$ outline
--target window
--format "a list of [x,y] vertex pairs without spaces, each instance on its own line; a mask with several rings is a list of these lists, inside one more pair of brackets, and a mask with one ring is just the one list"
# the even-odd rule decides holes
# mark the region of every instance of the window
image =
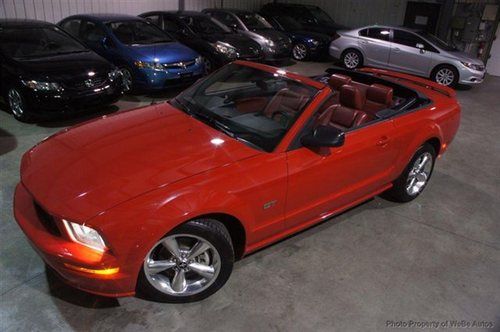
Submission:
[[181,24],[176,22],[175,20],[168,17],[164,17],[163,20],[163,22],[164,30],[168,32],[174,33],[178,33],[182,31],[183,29],[187,29]]
[[103,40],[105,36],[105,35],[104,31],[93,22],[88,21],[84,21],[82,25],[81,32],[81,37],[83,41],[93,43],[99,42]]
[[253,30],[268,29],[273,27],[261,16],[257,14],[253,13],[246,13],[244,14],[239,15],[240,21],[241,19],[248,29]]
[[[224,67],[200,83],[190,87],[172,101],[175,106],[189,113],[201,121],[255,148],[270,152],[274,150],[318,91],[317,89],[279,75],[245,66],[238,65],[233,63]],[[246,100],[250,98],[267,99],[267,103],[260,104],[249,111],[238,107],[240,100]]]
[[189,16],[181,17],[181,20],[191,28],[195,33],[205,34],[224,33],[229,33],[232,31],[228,27],[211,17],[204,16],[198,15],[193,16]]
[[79,38],[79,36],[81,20],[77,19],[74,19],[66,21],[62,24],[62,28],[67,32],[76,38]]
[[376,39],[380,40],[389,41],[390,31],[389,29],[379,28],[367,28],[369,29],[364,29],[359,32],[359,35],[365,37]]
[[15,58],[34,58],[51,56],[69,53],[86,52],[87,50],[84,46],[57,27],[45,27],[43,28],[7,28],[0,31],[0,52],[8,57]]
[[129,45],[143,45],[163,43],[171,42],[173,40],[168,35],[156,26],[152,24],[137,20],[131,20],[127,21],[121,21],[108,23],[107,26],[111,29],[118,40],[123,43]]
[[393,42],[399,44],[416,48],[417,43],[418,44],[423,44],[425,47],[425,41],[416,35],[412,33],[405,31],[401,30],[397,30],[395,29],[394,31]]
[[160,16],[158,15],[151,15],[144,18],[149,22],[152,23],[160,27],[161,27],[160,20]]
[[237,26],[235,27],[239,27],[239,23],[231,14],[222,12],[214,12],[209,14],[226,25],[230,27]]

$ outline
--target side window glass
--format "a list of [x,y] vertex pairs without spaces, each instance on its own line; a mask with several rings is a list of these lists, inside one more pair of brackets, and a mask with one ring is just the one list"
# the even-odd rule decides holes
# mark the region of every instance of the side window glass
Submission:
[[165,31],[174,33],[181,32],[179,31],[183,28],[174,21],[168,18],[164,18],[163,21],[164,25],[164,29]]
[[362,29],[364,30],[360,30],[358,34],[359,34],[359,36],[367,37],[368,35],[368,29]]
[[103,40],[105,36],[105,35],[104,31],[93,22],[87,21],[86,20],[83,24],[81,32],[82,39],[86,42],[93,43],[99,42]]
[[412,47],[417,48],[417,44],[428,45],[424,40],[414,34],[405,31],[399,30],[394,30],[394,35],[393,40],[395,43],[403,45]]
[[144,18],[151,23],[156,24],[154,25],[160,26],[160,16],[158,15],[150,15],[152,16],[148,16]]
[[79,20],[68,20],[62,24],[62,28],[71,35],[76,38],[79,38],[79,33],[81,21]]
[[370,29],[366,29],[366,37],[380,40],[389,41],[390,31],[389,29],[377,28],[368,28]]

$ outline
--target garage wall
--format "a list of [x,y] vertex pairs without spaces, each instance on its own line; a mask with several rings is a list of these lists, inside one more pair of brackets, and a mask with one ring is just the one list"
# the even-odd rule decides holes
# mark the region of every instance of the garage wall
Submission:
[[[178,9],[179,0],[0,0],[0,18],[33,18],[52,22],[56,22],[69,15],[81,13],[121,13],[135,15],[150,10],[174,10]],[[339,23],[353,27],[375,23],[393,24],[398,25],[403,23],[407,0],[373,0],[369,1],[363,0],[279,0],[285,2],[290,2],[314,4],[323,8]],[[210,7],[220,7],[222,3],[225,8],[238,8],[257,11],[264,4],[272,1],[268,0],[184,0],[185,10],[199,10]]]

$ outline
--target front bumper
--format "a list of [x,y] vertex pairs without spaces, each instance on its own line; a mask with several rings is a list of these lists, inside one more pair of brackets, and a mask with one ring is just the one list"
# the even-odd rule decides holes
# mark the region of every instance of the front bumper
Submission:
[[187,85],[195,81],[204,75],[204,64],[196,64],[185,68],[176,68],[163,70],[143,69],[136,69],[134,75],[134,87],[140,90],[152,91],[163,90],[172,87]]
[[21,182],[16,187],[14,199],[14,214],[16,220],[31,244],[44,261],[56,271],[68,284],[85,291],[103,296],[120,297],[134,295],[137,276],[137,271],[127,263],[125,256],[121,260],[116,253],[106,252],[102,253],[71,241],[61,228],[61,234],[56,234],[57,230],[50,227],[44,222],[36,208],[34,199]]
[[267,46],[263,48],[263,61],[282,61],[290,58],[292,49],[291,45],[286,47],[272,48],[267,47]]
[[41,116],[47,116],[55,114],[68,113],[75,113],[89,108],[93,108],[108,105],[116,102],[123,94],[123,89],[121,83],[117,84],[111,84],[98,88],[85,91],[77,91],[65,90],[61,92],[46,92],[34,91],[28,88],[24,88],[23,95],[29,109],[34,115]]
[[462,65],[461,65],[459,69],[459,83],[462,84],[478,84],[482,83],[486,75],[486,70],[482,71],[479,71],[471,69]]

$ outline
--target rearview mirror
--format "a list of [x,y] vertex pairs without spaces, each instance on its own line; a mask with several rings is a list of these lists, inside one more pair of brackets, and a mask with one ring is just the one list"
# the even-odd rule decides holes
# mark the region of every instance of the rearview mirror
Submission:
[[301,142],[304,146],[309,147],[338,147],[343,145],[345,140],[345,133],[341,130],[334,127],[320,125],[311,133],[306,135],[301,138]]

